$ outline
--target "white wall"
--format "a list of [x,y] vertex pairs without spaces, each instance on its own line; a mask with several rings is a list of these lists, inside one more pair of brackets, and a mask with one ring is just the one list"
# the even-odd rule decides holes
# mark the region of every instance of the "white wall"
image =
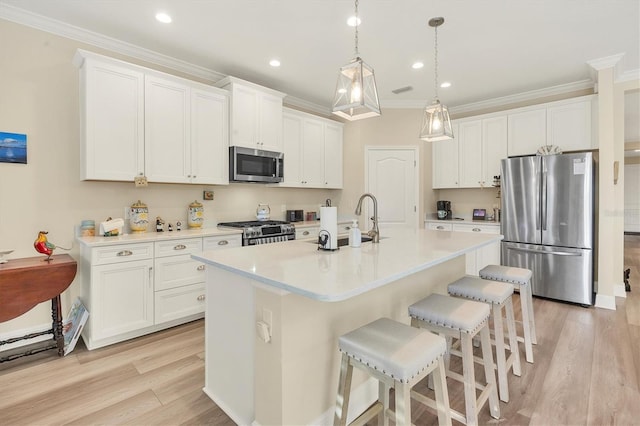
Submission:
[[[185,223],[188,204],[196,199],[204,203],[206,225],[213,226],[215,222],[236,219],[251,219],[259,202],[270,203],[273,219],[284,218],[279,208],[314,210],[328,198],[338,199],[341,190],[305,190],[270,188],[262,185],[242,184],[219,186],[152,184],[148,187],[136,189],[132,183],[80,181],[78,70],[71,62],[77,48],[87,49],[154,68],[160,68],[64,38],[0,19],[0,132],[27,133],[28,165],[0,163],[0,248],[11,248],[15,250],[11,258],[37,256],[32,244],[39,230],[48,230],[51,242],[65,247],[74,246],[69,253],[77,260],[78,248],[74,241],[74,228],[84,219],[93,219],[97,223],[108,217],[122,217],[125,208],[139,199],[148,204],[152,218],[158,215],[170,223],[180,219]],[[50,304],[45,302],[19,318],[0,324],[0,335],[51,323]],[[81,276],[77,275],[69,290],[63,293],[63,315],[79,293]],[[214,201],[202,201],[203,189],[214,189]],[[112,161],[118,161],[118,153],[114,153]]]

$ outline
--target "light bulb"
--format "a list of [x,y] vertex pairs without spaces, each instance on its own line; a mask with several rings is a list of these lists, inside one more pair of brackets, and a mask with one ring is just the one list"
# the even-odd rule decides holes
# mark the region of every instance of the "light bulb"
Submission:
[[434,126],[432,126],[434,130],[439,130],[441,127],[441,121],[438,113],[434,116],[433,125]]
[[356,102],[360,102],[362,94],[362,92],[360,84],[358,80],[354,80],[352,83],[351,90],[351,101],[352,103]]

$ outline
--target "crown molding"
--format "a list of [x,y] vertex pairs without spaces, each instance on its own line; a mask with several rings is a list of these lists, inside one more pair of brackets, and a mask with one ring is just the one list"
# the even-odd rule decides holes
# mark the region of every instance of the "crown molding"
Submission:
[[0,18],[60,36],[105,49],[178,71],[196,77],[215,82],[225,77],[225,75],[201,66],[196,65],[147,49],[113,38],[77,27],[12,6],[0,2]]
[[303,111],[313,112],[328,118],[332,117],[332,112],[331,108],[326,107],[292,96],[288,95],[284,98],[283,102],[286,106],[290,106]]
[[[590,79],[586,79],[576,82],[554,86],[547,88],[534,90],[477,102],[470,103],[453,107],[449,107],[450,114],[459,114],[500,107],[516,103],[520,103],[546,97],[594,88],[594,81]],[[424,108],[427,103],[426,101],[386,101],[382,100],[380,105],[385,108]]]
[[620,82],[624,82],[631,81],[640,80],[640,69],[636,69],[634,70],[629,70],[624,72],[620,74],[618,79],[615,81]]
[[597,71],[609,68],[613,68],[618,64],[625,54],[624,52],[617,54],[601,58],[594,59],[586,62],[587,64]]

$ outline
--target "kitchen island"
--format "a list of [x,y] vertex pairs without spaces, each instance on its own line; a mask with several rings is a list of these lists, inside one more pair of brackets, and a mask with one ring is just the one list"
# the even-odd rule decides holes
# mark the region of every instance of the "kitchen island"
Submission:
[[[344,247],[336,251],[318,251],[316,245],[308,241],[294,241],[201,253],[191,257],[207,264],[206,295],[205,392],[238,424],[273,425],[332,424],[340,360],[337,344],[338,336],[380,317],[388,317],[408,324],[407,306],[434,292],[446,294],[446,285],[465,274],[465,254],[501,240],[500,235],[401,229],[383,229],[380,244],[365,243],[359,248]],[[377,398],[377,386],[373,380],[355,372],[353,382],[351,418]]]

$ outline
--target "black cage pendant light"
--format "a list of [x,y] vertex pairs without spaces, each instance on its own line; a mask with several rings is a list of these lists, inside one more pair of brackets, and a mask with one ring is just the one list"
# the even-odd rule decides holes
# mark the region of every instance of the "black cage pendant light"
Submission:
[[347,64],[341,67],[338,78],[335,92],[332,112],[337,115],[350,121],[377,116],[381,115],[377,90],[375,80],[374,70],[359,57],[358,46],[358,0],[355,0],[355,57]]
[[435,80],[435,96],[432,102],[425,107],[420,134],[420,139],[425,141],[432,142],[453,139],[453,133],[448,108],[440,103],[438,96],[438,46],[437,33],[438,27],[444,23],[444,18],[440,17],[429,19],[429,25],[435,29],[435,64],[434,68]]

